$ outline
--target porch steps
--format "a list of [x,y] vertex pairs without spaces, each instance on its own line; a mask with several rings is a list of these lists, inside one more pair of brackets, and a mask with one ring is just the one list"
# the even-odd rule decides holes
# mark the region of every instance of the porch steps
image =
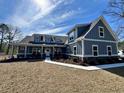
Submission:
[[45,61],[51,61],[50,57],[46,57]]

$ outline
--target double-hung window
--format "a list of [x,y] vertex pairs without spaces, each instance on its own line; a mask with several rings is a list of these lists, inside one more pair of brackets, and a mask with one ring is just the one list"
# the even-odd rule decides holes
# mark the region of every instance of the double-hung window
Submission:
[[42,35],[40,38],[42,42],[44,38],[43,37]]
[[92,55],[94,56],[98,56],[98,45],[92,45]]
[[69,41],[75,40],[74,39],[74,31],[70,33],[69,36]]
[[104,38],[104,27],[99,26],[99,36],[100,38]]
[[110,57],[112,54],[112,47],[111,46],[107,46],[107,53]]
[[73,49],[73,54],[76,55],[77,53],[77,46],[74,46]]

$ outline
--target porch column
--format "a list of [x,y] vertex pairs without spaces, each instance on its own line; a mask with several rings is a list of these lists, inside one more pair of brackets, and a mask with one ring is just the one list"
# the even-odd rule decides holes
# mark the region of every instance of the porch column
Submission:
[[25,44],[25,52],[24,56],[26,59],[27,55],[27,46]]
[[84,59],[84,40],[82,40],[82,62]]
[[41,46],[41,59],[43,55],[43,46]]
[[53,58],[55,53],[54,52],[54,45],[53,48]]
[[19,46],[17,46],[17,55],[19,52]]
[[14,45],[12,44],[11,56],[12,57],[13,57]]

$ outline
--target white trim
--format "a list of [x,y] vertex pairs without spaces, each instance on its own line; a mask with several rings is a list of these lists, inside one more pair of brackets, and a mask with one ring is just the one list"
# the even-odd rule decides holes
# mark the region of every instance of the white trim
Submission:
[[75,38],[79,37],[78,36],[78,28],[76,26],[75,30],[75,34],[76,34]]
[[45,36],[46,35],[43,35],[43,41],[44,43],[46,39]]
[[105,42],[113,43],[117,43],[117,41],[104,40],[94,39],[90,39],[86,38],[82,40],[92,41]]
[[[96,39],[92,39],[84,38],[85,39],[81,38],[80,40],[82,40],[93,41],[104,42],[117,43],[118,41],[105,40]],[[73,44],[77,42],[79,38],[78,38],[74,41],[67,44]]]
[[[24,55],[25,53],[18,53],[17,55]],[[25,54],[33,54],[31,53],[27,53]]]
[[118,45],[118,41],[116,44],[117,50],[117,55],[118,53],[119,48]]
[[17,55],[19,52],[19,46],[17,46]]
[[[111,45],[107,45],[106,49],[107,47],[107,55],[110,56],[112,55],[112,47]],[[108,54],[109,50],[108,52],[108,47],[110,47],[111,49],[111,55]]]
[[119,56],[116,54],[112,54],[111,56],[105,55],[94,56],[92,55],[84,55],[84,57],[110,57]]
[[75,41],[68,43],[69,45],[74,44],[77,42]]
[[43,44],[36,44],[24,43],[11,43],[11,45],[18,46],[37,46],[50,47],[65,47],[65,45],[56,45],[58,44],[53,45]]
[[82,56],[84,56],[84,49],[85,51],[84,47],[85,49],[84,44],[84,40],[82,40]]
[[[35,47],[33,47],[32,50],[32,55],[34,51],[35,53],[36,51],[36,55],[39,51],[39,48]],[[40,49],[40,54],[41,52],[41,47]]]
[[78,57],[84,57],[81,55],[76,55],[72,54],[68,54],[66,55]]
[[27,56],[27,46],[25,46],[25,50],[24,55],[25,59]]
[[108,64],[103,65],[91,66],[83,66],[71,64],[58,62],[47,60],[44,61],[47,63],[63,66],[73,68],[86,70],[90,71],[99,70],[103,69],[101,70],[109,68],[120,67],[124,66],[124,63]]
[[[77,55],[77,45],[76,45],[74,46],[73,47],[73,55]],[[76,54],[74,54],[74,48],[76,48]]]
[[[100,26],[99,26],[98,25],[99,36],[100,38],[104,38],[105,36],[105,35],[104,32],[105,34],[104,27]],[[103,36],[100,35],[101,31],[103,34]],[[100,30],[102,27],[103,31]]]
[[86,37],[88,33],[92,30],[95,25],[96,27],[96,25],[99,21],[100,19],[102,21],[107,28],[108,30],[116,41],[118,41],[117,37],[115,35],[110,26],[105,20],[103,16],[100,16],[98,19],[93,22],[90,28],[87,32],[83,37],[84,39]]
[[[92,52],[92,56],[97,57],[99,56],[99,50],[98,45],[92,45]],[[94,47],[97,47],[97,52],[97,56],[94,55],[94,51],[95,53],[96,51],[93,50]]]
[[[24,53],[19,53],[16,55],[24,55]],[[33,54],[31,53],[25,53],[28,54]],[[43,54],[45,53],[40,53]]]
[[[69,42],[74,40],[75,37],[75,32],[77,30],[73,29],[74,31],[73,31],[69,33],[68,37],[69,37]],[[73,39],[70,39],[70,37]],[[72,35],[70,35],[71,33]],[[73,38],[72,37],[73,37]]]
[[81,58],[86,57],[110,57],[119,56],[116,54],[112,54],[111,56],[105,55],[94,56],[92,55],[83,55],[85,56],[79,55],[67,54],[68,55],[78,57],[83,57]]

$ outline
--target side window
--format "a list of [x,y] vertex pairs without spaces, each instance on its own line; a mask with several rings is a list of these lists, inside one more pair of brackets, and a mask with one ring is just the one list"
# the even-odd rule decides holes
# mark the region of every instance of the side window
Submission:
[[104,38],[104,27],[99,26],[99,37]]
[[19,47],[19,53],[24,53],[25,49],[25,47],[21,47],[23,46]]
[[77,53],[77,47],[75,45],[73,48],[73,54],[76,55]]
[[107,46],[107,53],[110,57],[112,54],[112,47],[111,46]]
[[92,45],[92,55],[94,56],[98,56],[98,45]]

